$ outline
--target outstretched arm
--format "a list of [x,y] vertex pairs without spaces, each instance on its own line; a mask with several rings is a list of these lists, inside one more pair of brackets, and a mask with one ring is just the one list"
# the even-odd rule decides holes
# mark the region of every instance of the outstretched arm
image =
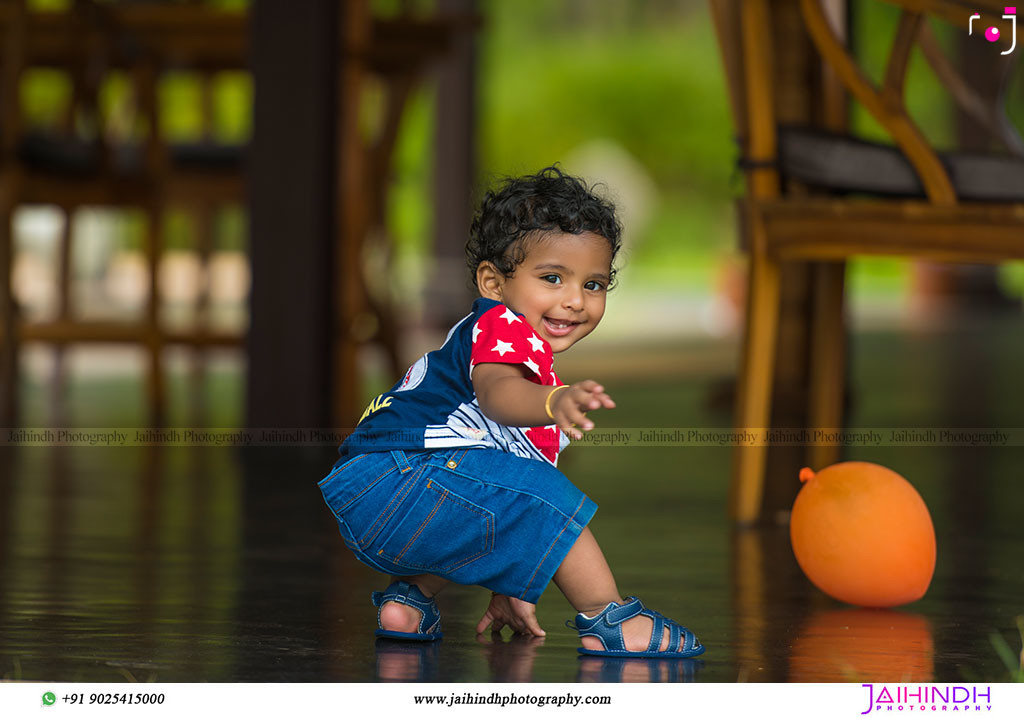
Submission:
[[[561,389],[536,384],[526,378],[528,369],[521,365],[494,363],[481,363],[474,367],[471,379],[481,410],[492,420],[509,426],[541,426],[553,422],[571,437],[579,441],[583,435],[574,425],[589,431],[595,426],[585,415],[586,411],[615,407],[615,403],[600,384],[592,380],[582,381]],[[547,401],[554,420],[548,415],[544,407]]]

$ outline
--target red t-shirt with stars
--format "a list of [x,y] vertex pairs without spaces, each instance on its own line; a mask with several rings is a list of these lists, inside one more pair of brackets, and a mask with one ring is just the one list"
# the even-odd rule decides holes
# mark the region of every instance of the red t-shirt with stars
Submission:
[[[540,385],[558,386],[562,384],[553,370],[553,353],[549,344],[537,334],[524,318],[500,303],[482,315],[475,323],[472,334],[471,367],[481,363],[505,363],[526,366],[529,370],[527,379]],[[550,462],[556,463],[561,444],[561,431],[553,425],[527,428],[525,434]]]
[[540,460],[555,465],[560,452],[570,441],[555,425],[532,427],[506,426],[490,419],[480,409],[471,381],[472,368],[481,363],[506,363],[526,366],[528,379],[540,385],[563,385],[553,370],[553,354],[550,346],[523,318],[502,303],[480,297],[473,303],[473,311],[454,326],[441,347],[426,354],[411,366],[403,378],[389,391],[375,398],[367,408],[354,432],[341,446],[339,463],[359,453],[399,449],[428,449],[458,446],[499,449],[525,458]]

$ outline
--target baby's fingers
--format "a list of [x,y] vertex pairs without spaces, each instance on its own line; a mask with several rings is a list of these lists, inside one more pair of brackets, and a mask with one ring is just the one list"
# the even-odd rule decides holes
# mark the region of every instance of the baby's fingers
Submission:
[[601,406],[605,408],[615,408],[616,406],[615,402],[608,394],[604,393],[600,393],[597,398],[600,402]]
[[546,634],[540,626],[535,617],[527,618],[520,618],[515,621],[514,627],[517,634],[526,635],[530,635],[543,638]]
[[585,395],[580,402],[581,407],[586,410],[593,410],[601,407],[610,408],[615,408],[615,403],[605,391],[604,386],[593,380],[586,380],[578,383],[577,385],[590,395]]
[[589,393],[600,393],[604,391],[604,386],[593,380],[585,380],[574,384]]
[[599,393],[586,400],[583,406],[587,410],[595,410],[601,408],[615,408],[615,404],[611,397],[604,393]]
[[583,438],[582,434],[578,429],[574,428],[571,421],[565,420],[567,421],[559,421],[557,425],[559,429],[573,440],[579,440]]
[[557,424],[558,428],[573,440],[580,440],[583,436],[579,429],[574,424],[582,425],[585,420],[584,415],[574,408],[559,412]]
[[[584,413],[574,406],[565,411],[568,420],[569,426],[565,431],[578,440],[582,438],[582,433],[577,429],[590,430],[594,427],[593,422],[588,419]],[[573,423],[579,428],[572,428]]]
[[494,619],[490,610],[488,610],[481,619],[478,624],[476,628],[477,634],[483,633],[491,624]]
[[500,613],[495,610],[489,609],[478,624],[476,629],[477,635],[485,632],[490,627],[491,632],[500,632],[507,623],[502,617]]
[[524,634],[528,634],[540,637],[546,636],[546,632],[541,627],[535,615],[531,614],[522,617],[524,624]]

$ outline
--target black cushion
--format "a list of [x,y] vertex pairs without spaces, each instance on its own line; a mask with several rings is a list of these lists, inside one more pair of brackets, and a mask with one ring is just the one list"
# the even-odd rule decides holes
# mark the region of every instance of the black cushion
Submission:
[[247,149],[246,145],[205,142],[199,143],[179,144],[170,146],[171,160],[173,165],[179,168],[202,171],[229,171],[242,172]]
[[[98,142],[42,131],[33,130],[23,137],[18,146],[18,158],[25,166],[38,171],[64,176],[84,177],[98,172],[101,168],[102,149]],[[246,145],[201,142],[197,143],[170,145],[169,159],[173,167],[197,171],[224,172],[242,172],[247,149]],[[112,147],[110,153],[111,168],[115,173],[123,175],[136,175],[144,170],[144,148],[137,144],[120,144]]]
[[92,174],[99,169],[101,156],[99,144],[93,142],[42,131],[32,131],[24,135],[18,144],[17,153],[19,161],[29,168],[39,171],[67,176],[80,176]]
[[[896,147],[806,127],[780,126],[778,133],[778,163],[781,177],[794,179],[818,188],[831,190],[838,194],[859,193],[909,198],[922,198],[926,196],[923,187],[910,163]],[[1024,159],[1003,155],[960,152],[939,153],[939,158],[946,169],[958,198],[969,201],[998,202],[1024,202]]]

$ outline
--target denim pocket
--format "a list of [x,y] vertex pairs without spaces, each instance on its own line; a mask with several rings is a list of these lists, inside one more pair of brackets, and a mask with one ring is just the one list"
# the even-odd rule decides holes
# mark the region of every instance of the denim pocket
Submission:
[[411,470],[401,471],[389,454],[363,454],[333,472],[319,484],[325,500],[337,519],[346,542],[350,548],[357,551],[364,548],[378,536],[401,505],[415,483],[417,473]]
[[[399,522],[382,543],[376,554],[398,566],[426,571],[449,573],[489,554],[493,549],[494,537],[494,514],[451,490],[446,484],[453,475],[434,466],[426,466],[401,509]],[[437,481],[438,475],[444,479],[444,483]]]

